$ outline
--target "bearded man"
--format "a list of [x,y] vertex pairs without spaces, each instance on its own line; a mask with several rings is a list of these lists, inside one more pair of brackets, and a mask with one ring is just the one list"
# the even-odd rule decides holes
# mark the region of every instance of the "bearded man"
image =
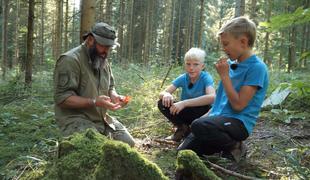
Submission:
[[77,132],[84,131],[89,128],[93,128],[102,134],[117,140],[123,141],[131,146],[135,144],[134,140],[125,127],[117,120],[107,114],[107,110],[117,110],[123,107],[126,103],[123,96],[118,94],[115,89],[114,79],[110,64],[107,58],[109,53],[113,46],[119,45],[116,41],[116,37],[115,30],[108,24],[101,22],[95,24],[88,33],[83,36],[84,41],[80,46],[76,47],[61,55],[57,61],[54,72],[54,90],[55,112],[55,118],[58,126],[63,135],[67,136]]

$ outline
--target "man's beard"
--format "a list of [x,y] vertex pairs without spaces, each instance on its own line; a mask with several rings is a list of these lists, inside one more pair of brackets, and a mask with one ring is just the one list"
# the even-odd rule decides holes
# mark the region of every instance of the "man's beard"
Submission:
[[93,46],[91,46],[88,50],[89,55],[90,59],[90,63],[92,68],[94,69],[92,70],[98,70],[104,65],[105,61],[105,60],[107,56],[106,54],[102,55],[98,54],[96,47],[96,45],[94,42]]

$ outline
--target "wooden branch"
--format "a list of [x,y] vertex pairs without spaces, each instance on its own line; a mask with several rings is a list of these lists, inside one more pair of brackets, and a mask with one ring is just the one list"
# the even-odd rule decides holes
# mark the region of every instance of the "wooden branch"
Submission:
[[166,144],[176,146],[180,145],[179,144],[178,142],[166,140],[164,139],[154,139],[154,141],[159,143],[162,144]]
[[229,170],[226,169],[216,164],[212,163],[209,161],[205,159],[206,160],[202,160],[206,162],[210,165],[210,166],[223,172],[229,175],[230,175],[244,179],[249,180],[259,180],[259,178],[257,178],[249,176],[243,175],[239,173]]

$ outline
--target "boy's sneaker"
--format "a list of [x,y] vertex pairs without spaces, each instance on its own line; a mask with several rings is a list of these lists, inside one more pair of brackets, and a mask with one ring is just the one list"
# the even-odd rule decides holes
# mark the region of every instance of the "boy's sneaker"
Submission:
[[177,128],[174,134],[165,138],[167,140],[172,140],[178,142],[179,142],[190,133],[190,129],[188,125],[183,124],[178,126],[177,127]]

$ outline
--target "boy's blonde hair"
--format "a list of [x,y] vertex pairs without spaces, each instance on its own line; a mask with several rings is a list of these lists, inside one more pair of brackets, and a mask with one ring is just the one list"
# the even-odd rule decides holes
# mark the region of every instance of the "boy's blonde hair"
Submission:
[[184,61],[191,59],[195,59],[201,61],[199,62],[204,63],[204,60],[206,55],[205,51],[199,48],[193,48],[189,49],[186,53],[184,57]]
[[253,48],[256,37],[256,26],[254,22],[246,17],[242,16],[241,17],[237,17],[230,20],[224,24],[221,28],[218,33],[218,35],[220,35],[224,33],[229,33],[236,37],[237,38],[242,35],[246,35],[249,41],[248,42],[249,47]]

